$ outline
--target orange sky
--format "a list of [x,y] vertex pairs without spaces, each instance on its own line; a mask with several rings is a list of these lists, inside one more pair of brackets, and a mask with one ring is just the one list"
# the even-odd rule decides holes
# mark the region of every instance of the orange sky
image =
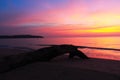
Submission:
[[[28,33],[39,34],[43,34],[47,36],[119,36],[120,34],[120,4],[119,6],[120,0],[51,0],[36,0],[34,1],[30,0],[23,1],[25,0],[17,1],[13,0],[12,2],[7,3],[3,1],[1,1],[1,6],[0,18],[1,16],[0,23],[0,28],[4,27],[5,28],[7,29],[9,27],[13,28],[20,27],[23,29],[25,29],[23,27],[27,28],[29,30],[25,32]],[[18,32],[12,31],[8,31],[14,34]],[[12,13],[11,11],[12,9]]]

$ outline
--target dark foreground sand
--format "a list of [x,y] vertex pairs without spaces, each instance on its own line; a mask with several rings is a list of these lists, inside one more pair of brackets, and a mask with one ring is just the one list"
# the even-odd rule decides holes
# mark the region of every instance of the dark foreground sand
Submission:
[[[76,58],[71,60],[68,59],[66,54],[62,56],[58,57],[53,60],[49,62],[38,62],[30,64],[29,64],[25,66],[20,67],[13,70],[5,73],[1,73],[0,76],[0,80],[120,80],[120,61],[116,61],[101,59],[95,59],[81,60]],[[15,53],[13,52],[20,53],[25,51],[11,49],[7,49],[1,50],[0,48],[0,53],[2,56],[5,51],[7,56],[9,53],[9,55]],[[1,63],[0,65],[2,65]]]

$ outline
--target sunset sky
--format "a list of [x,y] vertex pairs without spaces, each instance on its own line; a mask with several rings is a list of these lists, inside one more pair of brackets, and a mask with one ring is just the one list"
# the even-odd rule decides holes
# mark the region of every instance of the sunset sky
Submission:
[[0,33],[1,35],[8,34],[32,34],[48,36],[74,36],[72,37],[81,36],[120,36],[120,0],[0,0]]

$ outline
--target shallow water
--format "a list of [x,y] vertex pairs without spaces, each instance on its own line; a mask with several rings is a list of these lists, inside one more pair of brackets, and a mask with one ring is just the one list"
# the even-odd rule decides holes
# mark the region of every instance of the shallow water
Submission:
[[[70,37],[66,38],[64,37],[61,37],[57,38],[44,38],[28,39],[0,39],[0,47],[11,47],[24,48],[28,47],[26,48],[38,49],[46,46],[38,46],[38,44],[71,44],[79,46],[88,46],[97,47],[112,48],[120,48],[120,42],[119,44],[120,38],[120,37]],[[81,50],[87,55],[90,57],[99,58],[111,59],[116,60],[120,60],[120,51],[105,50],[89,49],[79,49]]]

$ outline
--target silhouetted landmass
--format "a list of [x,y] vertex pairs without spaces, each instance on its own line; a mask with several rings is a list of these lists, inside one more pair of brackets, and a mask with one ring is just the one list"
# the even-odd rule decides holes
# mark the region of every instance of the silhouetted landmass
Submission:
[[31,35],[0,35],[0,39],[4,39],[11,38],[43,38],[43,36],[39,36]]

